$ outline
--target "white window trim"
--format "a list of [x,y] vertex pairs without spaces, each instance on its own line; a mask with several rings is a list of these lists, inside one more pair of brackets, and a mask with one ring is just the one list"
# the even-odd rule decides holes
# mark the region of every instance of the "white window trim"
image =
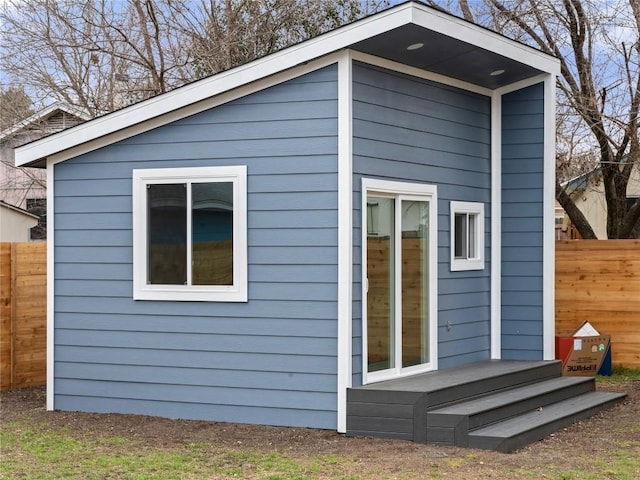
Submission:
[[[450,201],[450,271],[482,270],[485,268],[484,261],[484,204],[479,202],[470,202]],[[478,221],[476,231],[476,257],[460,259],[455,257],[455,214],[473,214],[477,215]]]
[[[220,167],[167,168],[159,169],[145,169],[133,170],[133,296],[134,300],[187,301],[240,302],[248,302],[247,253],[247,166],[225,166]],[[234,183],[233,240],[233,285],[215,286],[151,285],[147,284],[147,203],[146,186],[150,184],[184,182],[191,181],[205,182],[210,181],[230,181]]]

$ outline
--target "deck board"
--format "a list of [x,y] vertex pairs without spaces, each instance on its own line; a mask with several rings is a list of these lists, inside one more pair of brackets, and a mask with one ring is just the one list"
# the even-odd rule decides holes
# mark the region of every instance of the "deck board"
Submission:
[[528,361],[495,360],[474,363],[459,367],[420,374],[409,377],[394,379],[352,388],[356,390],[399,391],[428,393],[490,378],[494,378],[509,374],[525,371],[530,369],[549,365],[549,361],[532,362]]

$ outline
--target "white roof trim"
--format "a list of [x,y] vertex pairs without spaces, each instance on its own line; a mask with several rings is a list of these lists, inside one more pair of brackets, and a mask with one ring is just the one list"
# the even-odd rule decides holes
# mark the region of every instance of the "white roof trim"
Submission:
[[40,122],[50,116],[57,111],[62,111],[80,118],[84,120],[89,120],[91,117],[87,111],[79,107],[73,106],[63,102],[57,102],[39,111],[27,118],[6,129],[0,133],[0,140],[10,136],[29,126]]
[[[356,43],[401,26],[413,23],[472,44],[477,44],[488,50],[521,62],[525,59],[533,67],[548,73],[559,73],[559,62],[554,58],[532,48],[517,43],[489,30],[414,2],[408,2],[355,22],[249,63],[187,85],[59,133],[25,145],[15,150],[16,166],[25,166],[77,146],[117,132],[210,98],[348,47]],[[64,154],[59,160],[70,157]]]
[[187,105],[179,109],[159,116],[151,117],[124,130],[118,130],[103,136],[99,136],[91,141],[81,143],[63,151],[49,155],[46,160],[50,164],[56,164],[128,138],[181,119],[201,112],[270,87],[330,65],[338,63],[341,53],[335,53],[304,64],[284,72],[279,73],[236,88],[193,104]]

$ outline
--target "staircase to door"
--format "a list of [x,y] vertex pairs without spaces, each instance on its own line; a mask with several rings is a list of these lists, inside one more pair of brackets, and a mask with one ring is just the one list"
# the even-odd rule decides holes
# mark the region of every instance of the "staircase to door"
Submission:
[[395,379],[350,389],[347,394],[347,434],[357,436],[371,436],[408,439],[419,442],[487,449],[509,452],[543,438],[551,433],[609,407],[626,397],[625,394],[596,391],[594,377],[563,377],[561,363],[557,361],[537,362],[487,361],[456,368]]

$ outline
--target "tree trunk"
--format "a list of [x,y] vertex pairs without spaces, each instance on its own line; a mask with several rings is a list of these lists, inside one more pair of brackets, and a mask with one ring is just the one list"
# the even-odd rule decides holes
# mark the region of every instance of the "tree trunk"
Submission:
[[575,204],[575,203],[566,192],[556,179],[556,198],[569,217],[583,239],[598,239],[588,221],[580,209]]

